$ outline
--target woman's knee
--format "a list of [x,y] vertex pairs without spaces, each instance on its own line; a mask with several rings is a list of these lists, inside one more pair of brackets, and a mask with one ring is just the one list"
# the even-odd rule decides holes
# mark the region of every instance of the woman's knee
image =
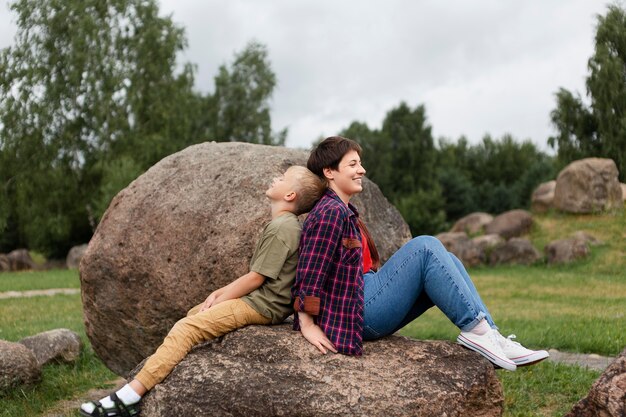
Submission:
[[422,235],[414,238],[408,243],[417,249],[434,250],[438,250],[444,247],[438,239],[433,236],[427,235]]

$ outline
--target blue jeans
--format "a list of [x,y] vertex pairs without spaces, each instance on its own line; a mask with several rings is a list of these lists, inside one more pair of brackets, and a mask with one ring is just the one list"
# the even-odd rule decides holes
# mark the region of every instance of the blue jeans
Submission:
[[469,331],[485,318],[492,328],[496,326],[463,265],[456,256],[448,252],[438,239],[431,236],[419,236],[408,242],[393,255],[377,272],[371,271],[364,275],[364,339],[369,340],[379,338],[397,331],[433,306],[437,306],[453,323],[463,331]]

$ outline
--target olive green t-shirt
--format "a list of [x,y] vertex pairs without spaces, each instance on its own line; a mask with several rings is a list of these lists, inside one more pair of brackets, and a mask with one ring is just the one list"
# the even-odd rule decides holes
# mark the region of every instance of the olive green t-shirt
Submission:
[[265,276],[265,281],[260,287],[241,299],[252,307],[260,314],[271,319],[273,324],[280,323],[293,312],[291,301],[291,288],[295,279],[298,256],[298,248],[301,231],[301,226],[296,216],[291,213],[286,213],[272,220],[266,225],[258,242],[250,262],[250,270]]

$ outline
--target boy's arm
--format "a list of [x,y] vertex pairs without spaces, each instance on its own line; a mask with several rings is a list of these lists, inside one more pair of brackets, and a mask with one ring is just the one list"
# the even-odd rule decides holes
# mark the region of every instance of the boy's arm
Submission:
[[265,280],[264,276],[253,271],[252,270],[229,284],[215,291],[208,296],[200,310],[201,311],[206,310],[212,306],[224,301],[231,299],[239,298],[250,293],[261,286]]

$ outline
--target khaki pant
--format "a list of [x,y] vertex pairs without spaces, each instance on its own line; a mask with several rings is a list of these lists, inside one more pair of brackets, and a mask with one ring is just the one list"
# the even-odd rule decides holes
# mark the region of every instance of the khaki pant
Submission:
[[239,328],[252,324],[270,324],[272,319],[262,316],[246,303],[240,299],[232,299],[220,303],[203,312],[199,312],[202,304],[197,305],[189,311],[186,317],[178,321],[172,328],[161,345],[156,351],[146,362],[144,366],[135,378],[144,385],[147,390],[151,390],[154,386],[164,380],[175,367],[195,345],[221,336]]

